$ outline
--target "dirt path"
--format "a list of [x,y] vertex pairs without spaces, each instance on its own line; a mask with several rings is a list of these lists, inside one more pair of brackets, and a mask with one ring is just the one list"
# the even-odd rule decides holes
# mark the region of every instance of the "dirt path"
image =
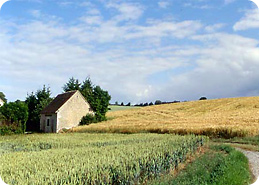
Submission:
[[257,180],[259,176],[259,152],[257,152],[249,151],[238,148],[236,149],[238,150],[245,154],[249,161],[251,168],[252,172],[256,178]]

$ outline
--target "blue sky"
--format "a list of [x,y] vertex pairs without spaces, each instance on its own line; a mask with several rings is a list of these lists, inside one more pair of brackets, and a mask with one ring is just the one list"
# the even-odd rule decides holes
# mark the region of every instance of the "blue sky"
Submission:
[[0,12],[0,91],[4,92],[9,102],[18,99],[24,100],[27,94],[41,88],[45,84],[50,86],[53,97],[62,92],[62,87],[71,76],[83,80],[89,75],[94,83],[109,91],[112,97],[112,102],[120,101],[136,103],[154,101],[158,99],[165,101],[182,100],[195,100],[203,96],[210,98],[218,98],[244,96],[259,96],[259,9],[250,0],[140,0],[56,0],[12,0],[5,3]]

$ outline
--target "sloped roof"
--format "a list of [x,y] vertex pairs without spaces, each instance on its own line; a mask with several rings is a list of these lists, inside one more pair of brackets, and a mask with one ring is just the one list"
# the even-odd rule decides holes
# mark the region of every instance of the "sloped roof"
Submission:
[[60,94],[46,107],[41,111],[41,114],[52,114],[56,113],[56,111],[70,99],[77,91],[72,91],[68,92],[65,93],[61,94]]

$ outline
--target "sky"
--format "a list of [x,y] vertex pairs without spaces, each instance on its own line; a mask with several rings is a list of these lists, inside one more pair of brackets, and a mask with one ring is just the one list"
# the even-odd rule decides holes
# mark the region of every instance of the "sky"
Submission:
[[42,88],[44,84],[50,87],[53,97],[62,92],[62,88],[69,78],[74,77],[82,81],[89,76],[93,82],[109,92],[112,97],[111,102],[130,102],[134,103],[149,102],[157,100],[168,101],[178,100],[183,101],[196,100],[205,95],[209,99],[246,96],[259,96],[259,10],[255,4],[248,0],[122,0],[10,0],[3,5],[0,11],[0,91],[4,92],[8,101],[25,100],[28,94]]

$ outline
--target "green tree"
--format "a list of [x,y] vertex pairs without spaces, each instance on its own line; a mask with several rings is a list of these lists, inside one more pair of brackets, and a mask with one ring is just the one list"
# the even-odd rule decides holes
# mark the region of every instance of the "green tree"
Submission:
[[94,86],[89,76],[81,84],[78,79],[74,79],[73,77],[69,79],[68,83],[65,84],[63,88],[64,92],[66,92],[74,90],[79,90],[89,103],[91,107],[95,113],[95,121],[102,121],[106,119],[105,115],[108,110],[109,102],[111,98],[111,97],[108,92],[104,90],[99,86]]
[[6,104],[7,100],[4,93],[2,92],[0,92],[0,99],[2,99]]
[[80,88],[81,84],[80,84],[78,79],[76,79],[73,77],[69,79],[69,80],[63,87],[64,92],[66,92],[76,90],[80,90]]
[[80,87],[80,89],[79,89],[81,93],[86,99],[89,103],[91,106],[91,102],[95,101],[94,100],[93,98],[94,87],[93,83],[91,81],[90,77],[87,77],[83,82]]
[[91,101],[93,102],[89,105],[92,105],[92,109],[93,109],[96,115],[98,121],[102,121],[107,119],[106,118],[105,115],[108,110],[109,102],[111,98],[111,97],[108,93],[108,92],[103,90],[100,86],[95,86],[93,90],[93,99]]
[[12,102],[4,104],[0,109],[1,114],[4,116],[4,120],[8,122],[10,124],[15,124],[19,125],[19,127],[23,133],[25,132],[26,128],[26,123],[28,119],[28,108],[27,104],[21,101],[17,100],[16,102]]
[[46,87],[44,84],[43,89],[36,90],[38,91],[34,94],[34,92],[33,92],[27,96],[26,101],[25,101],[28,106],[29,114],[28,120],[26,126],[27,124],[27,130],[30,131],[40,131],[40,112],[54,99],[52,98],[51,97],[51,92],[49,87]]

